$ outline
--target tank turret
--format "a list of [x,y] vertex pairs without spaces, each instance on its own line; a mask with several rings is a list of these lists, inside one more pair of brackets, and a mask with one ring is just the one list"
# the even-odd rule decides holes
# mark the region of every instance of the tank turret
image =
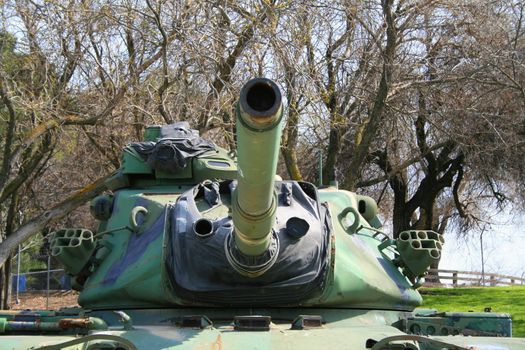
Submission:
[[[85,230],[58,231],[52,244],[56,256],[75,276],[76,286],[81,291],[79,303],[92,309],[122,306],[143,307],[174,305],[212,305],[271,306],[296,304],[317,306],[372,307],[411,310],[422,301],[414,287],[430,263],[439,256],[440,235],[421,231],[402,234],[400,240],[391,240],[380,234],[376,203],[370,198],[332,187],[319,190],[310,183],[280,180],[276,177],[281,135],[283,112],[281,93],[276,83],[264,78],[250,80],[242,89],[236,110],[237,158],[209,141],[203,139],[185,123],[146,129],[145,141],[130,144],[124,151],[122,169],[108,183],[113,191],[92,201],[91,213],[102,222],[96,234]],[[71,259],[76,248],[82,259]]]

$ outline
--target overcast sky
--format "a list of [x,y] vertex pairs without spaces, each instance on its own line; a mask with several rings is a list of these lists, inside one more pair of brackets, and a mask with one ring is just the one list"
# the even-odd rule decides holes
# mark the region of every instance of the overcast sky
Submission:
[[[483,235],[485,263],[485,271],[488,272],[511,275],[519,277],[525,274],[525,215],[508,221],[514,221],[507,224],[494,225],[492,230],[487,230]],[[454,233],[449,233],[445,236],[446,240],[440,265],[441,269],[463,270],[470,271],[481,271],[481,254],[479,234],[473,233],[467,239],[454,237]]]

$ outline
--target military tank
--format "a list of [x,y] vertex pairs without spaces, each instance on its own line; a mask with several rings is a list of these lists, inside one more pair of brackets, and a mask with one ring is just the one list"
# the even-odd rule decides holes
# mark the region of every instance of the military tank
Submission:
[[282,126],[283,110],[279,88],[270,79],[258,78],[247,82],[241,90],[236,114],[237,151],[235,155],[202,138],[185,123],[147,127],[143,142],[131,143],[123,149],[121,169],[106,182],[109,192],[91,201],[90,212],[100,223],[96,232],[81,228],[63,229],[53,232],[50,253],[62,263],[73,279],[74,288],[80,291],[78,302],[81,307],[47,311],[0,311],[0,349],[154,350],[159,349],[298,349],[341,348],[356,350],[525,349],[525,339],[512,338],[510,315],[493,313],[441,313],[434,310],[419,310],[422,299],[417,289],[430,264],[439,258],[444,240],[436,231],[402,231],[395,240],[382,231],[374,199],[334,187],[317,188],[308,182],[283,181],[276,173]]

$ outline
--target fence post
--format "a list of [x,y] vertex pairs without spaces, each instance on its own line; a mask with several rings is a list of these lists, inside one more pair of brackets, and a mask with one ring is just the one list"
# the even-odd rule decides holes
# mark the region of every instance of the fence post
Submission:
[[17,260],[17,271],[16,290],[16,303],[17,305],[20,304],[19,294],[20,282],[20,273],[21,255],[21,248],[19,243],[18,247]]
[[458,281],[457,276],[458,278],[458,274],[457,272],[453,272],[452,274],[453,278],[453,286],[456,287],[457,287],[458,283]]
[[490,286],[496,286],[496,279],[495,275],[490,275]]
[[50,281],[50,263],[51,263],[50,259],[50,255],[48,252],[47,261],[47,275],[46,294],[46,309],[49,309],[49,299]]

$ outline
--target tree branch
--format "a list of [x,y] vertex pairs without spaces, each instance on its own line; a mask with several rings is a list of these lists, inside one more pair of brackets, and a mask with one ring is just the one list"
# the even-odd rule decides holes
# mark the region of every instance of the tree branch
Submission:
[[35,151],[28,149],[29,152],[33,152],[29,155],[29,159],[23,163],[16,177],[12,180],[4,187],[0,189],[0,203],[2,203],[10,196],[22,186],[27,179],[33,174],[35,170],[43,159],[45,155],[49,152],[52,147],[51,142],[51,135],[49,134],[40,144]]
[[382,3],[385,20],[387,37],[387,41],[383,56],[384,60],[381,80],[377,91],[372,109],[369,114],[369,120],[363,132],[361,142],[357,145],[349,166],[350,170],[345,181],[345,187],[351,190],[355,188],[363,163],[369,151],[370,146],[376,134],[382,118],[386,100],[391,83],[394,67],[393,63],[396,52],[397,33],[392,12],[393,0],[383,0]]
[[[413,157],[403,162],[397,167],[391,167],[389,171],[383,176],[372,179],[365,181],[358,182],[356,185],[357,188],[368,187],[388,180],[405,169],[411,165],[421,161],[421,159],[425,157],[425,154],[420,154]],[[442,142],[427,148],[427,152],[432,152],[440,148],[445,146],[448,142]]]

